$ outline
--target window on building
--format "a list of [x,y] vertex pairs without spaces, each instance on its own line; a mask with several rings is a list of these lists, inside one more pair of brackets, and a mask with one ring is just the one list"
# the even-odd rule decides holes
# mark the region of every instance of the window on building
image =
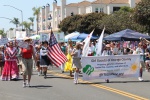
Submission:
[[38,27],[38,31],[40,31],[40,27]]
[[48,28],[49,29],[51,29],[51,23],[49,23]]
[[120,9],[120,7],[113,7],[113,12],[121,10]]
[[71,16],[75,15],[73,14],[75,13],[71,12]]
[[61,17],[61,11],[59,9],[58,13],[58,17]]
[[55,16],[57,16],[57,12],[55,12]]
[[48,20],[51,20],[52,18],[51,13],[48,18]]
[[95,12],[98,13],[98,8],[95,8]]
[[100,12],[104,12],[104,8],[100,8]]
[[43,30],[45,30],[45,25],[43,25]]
[[41,21],[41,17],[39,17],[38,20],[39,23]]
[[81,11],[79,7],[78,10],[78,14],[81,14]]

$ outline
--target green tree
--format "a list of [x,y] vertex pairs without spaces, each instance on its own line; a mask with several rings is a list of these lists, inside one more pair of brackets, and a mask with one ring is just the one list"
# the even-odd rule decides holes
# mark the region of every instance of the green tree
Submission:
[[5,35],[7,34],[3,31],[5,30],[0,30],[0,35],[3,37],[7,36]]
[[71,16],[67,16],[69,17],[64,18],[59,25],[60,30],[63,31],[66,35],[68,32],[68,28],[71,22]]
[[100,29],[99,29],[98,25],[98,21],[102,19],[102,17],[106,15],[107,14],[101,13],[89,13],[91,14],[79,15],[69,16],[64,19],[60,24],[59,26],[60,30],[66,33],[70,33],[76,31],[80,32],[83,33],[81,32],[90,33],[95,27],[95,31],[94,34],[98,34]]
[[134,10],[134,17],[136,22],[142,25],[146,26],[147,30],[147,32],[150,32],[150,1],[148,0],[142,0],[142,1],[138,3]]
[[65,34],[75,32],[73,31],[77,31],[78,24],[78,20],[82,18],[82,16],[80,15],[76,15],[72,16],[69,16],[64,19],[63,20],[59,25],[60,30],[64,32]]
[[25,21],[22,23],[20,24],[24,26],[26,31],[29,30],[30,30],[30,25],[31,27],[32,23]]
[[15,28],[11,28],[8,30],[13,30]]
[[124,7],[121,7],[119,11],[129,12],[133,12],[134,9],[130,7],[126,6],[122,6]]
[[33,11],[33,15],[36,16],[37,28],[37,35],[38,33],[38,26],[39,28],[38,24],[39,16],[41,7],[35,8],[37,7],[33,7],[32,9]]
[[31,18],[27,18],[30,20],[32,27],[32,32],[34,29],[34,17],[29,17]]
[[90,14],[86,14],[82,16],[82,20],[81,18],[78,22],[77,32],[78,31],[82,33],[85,32],[86,33],[90,33],[94,28],[95,30],[93,34],[96,35],[98,35],[102,32],[100,32],[103,28],[105,26],[99,27],[100,25],[99,24],[101,23],[99,23],[105,15],[106,17],[107,15],[103,13],[88,13]]
[[111,34],[112,33],[120,31],[126,29],[131,29],[139,32],[143,32],[145,29],[146,28],[142,26],[135,22],[132,15],[132,12],[122,11],[118,11],[116,12],[115,12],[107,16],[103,17],[102,21],[99,22],[100,27],[105,26],[107,33]]
[[12,18],[14,19],[9,22],[12,23],[16,25],[16,29],[20,23],[18,18]]

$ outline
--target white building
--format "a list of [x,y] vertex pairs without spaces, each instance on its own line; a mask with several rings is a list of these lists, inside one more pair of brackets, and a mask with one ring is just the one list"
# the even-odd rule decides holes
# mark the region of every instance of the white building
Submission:
[[110,14],[114,12],[114,11],[118,11],[122,6],[127,6],[133,8],[134,8],[137,3],[141,1],[142,0],[95,0],[92,2],[90,2],[86,0],[83,1],[78,3],[73,3],[67,4],[67,1],[65,0],[60,0],[61,4],[59,7],[57,4],[57,2],[53,2],[53,8],[51,12],[50,9],[50,5],[48,4],[42,8],[41,13],[39,17],[39,31],[42,32],[49,32],[50,28],[50,26],[52,27],[54,31],[58,31],[59,30],[58,26],[59,24],[65,17],[77,14],[85,14],[95,12],[103,12],[107,14]]

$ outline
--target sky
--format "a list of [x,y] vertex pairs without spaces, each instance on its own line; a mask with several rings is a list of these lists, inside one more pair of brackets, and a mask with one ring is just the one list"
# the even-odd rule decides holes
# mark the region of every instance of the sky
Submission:
[[[41,7],[46,5],[47,3],[50,4],[51,10],[52,8],[52,4],[54,0],[0,0],[0,17],[5,17],[11,19],[15,18],[13,17],[19,18],[20,23],[22,20],[21,16],[21,12],[15,9],[8,6],[3,6],[5,5],[9,5],[19,9],[23,11],[23,19],[24,21],[28,21],[29,22],[28,18],[31,17],[33,17],[33,13],[32,8],[35,7]],[[3,27],[5,31],[8,30],[10,29],[8,28],[15,28],[15,25],[11,23],[10,24],[10,20],[2,18],[0,18],[0,29],[3,29]],[[67,4],[70,3],[74,3],[84,1],[82,0],[67,0]],[[57,0],[58,4],[59,7],[60,5],[60,1],[62,0]],[[90,1],[94,1],[92,0],[87,0]],[[36,29],[35,27],[34,29]]]

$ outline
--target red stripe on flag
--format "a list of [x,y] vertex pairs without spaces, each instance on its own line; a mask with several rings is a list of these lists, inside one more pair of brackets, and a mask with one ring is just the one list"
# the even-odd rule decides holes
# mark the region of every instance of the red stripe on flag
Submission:
[[57,47],[59,46],[57,45],[52,46],[55,48],[52,48],[53,52],[56,52],[56,55],[60,57],[64,62],[63,62],[64,64],[67,60],[66,56],[64,55],[62,51],[60,51]]
[[61,50],[58,44],[55,46],[57,46],[59,50],[57,51],[60,52],[61,57],[63,57],[63,59],[66,63],[67,58],[63,52]]
[[58,58],[56,58],[55,54],[51,53],[50,52],[50,56],[56,63],[56,64],[60,65],[62,63],[60,63]]
[[56,55],[61,58],[62,62],[66,62],[66,61],[62,55],[62,52],[58,50],[60,49],[56,48],[58,47],[56,44],[56,47],[55,45],[53,49],[57,51],[54,51],[58,53]]
[[62,51],[59,50],[58,45],[53,45],[55,46],[49,47],[49,55],[48,55],[53,64],[57,66],[58,67],[67,61],[67,59],[65,55],[64,55]]
[[61,66],[60,65],[60,64],[55,58],[54,60],[55,56],[54,58],[52,54],[49,54],[49,57],[53,64],[57,67]]
[[52,53],[51,51],[51,55],[53,55],[53,56],[57,61],[57,62],[61,63],[64,62],[60,57],[59,53],[58,55],[54,50]]
[[50,53],[50,48],[49,51],[48,55],[49,59],[53,62],[52,63],[58,67],[57,62],[55,59],[54,60]]

